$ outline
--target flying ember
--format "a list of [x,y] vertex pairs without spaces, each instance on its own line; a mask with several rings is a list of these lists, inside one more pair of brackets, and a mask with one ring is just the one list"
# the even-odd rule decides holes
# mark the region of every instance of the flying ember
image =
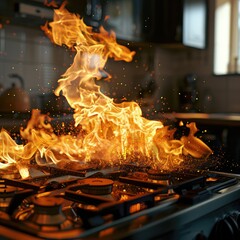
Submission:
[[[67,134],[57,135],[50,124],[50,120],[38,110],[33,110],[31,118],[26,128],[20,131],[21,137],[25,140],[25,144],[18,145],[4,129],[0,132],[0,169],[9,168],[15,166],[23,177],[27,177],[27,167],[33,159],[38,165],[59,164],[63,161],[71,161],[86,164],[94,161],[103,166],[116,165],[127,163],[150,165],[159,169],[172,169],[182,164],[189,156],[201,159],[208,157],[212,152],[208,146],[194,135],[198,131],[194,122],[186,126],[190,129],[189,135],[182,137],[178,140],[173,138],[175,130],[163,125],[161,121],[154,121],[143,118],[140,106],[135,102],[115,103],[113,99],[103,94],[96,82],[102,79],[102,72],[109,57],[117,61],[131,62],[135,53],[124,46],[118,44],[114,33],[108,33],[102,26],[99,32],[94,32],[91,27],[87,26],[79,16],[68,11],[63,4],[60,8],[54,10],[54,20],[42,27],[46,34],[55,44],[73,49],[76,53],[72,64],[58,81],[58,88],[54,91],[56,95],[62,94],[74,110],[74,121],[77,134]],[[106,73],[110,79],[112,77]]]

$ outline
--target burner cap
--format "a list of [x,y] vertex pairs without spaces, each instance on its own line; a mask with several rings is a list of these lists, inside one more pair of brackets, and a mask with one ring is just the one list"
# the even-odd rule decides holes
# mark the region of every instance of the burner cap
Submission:
[[150,169],[147,173],[148,173],[148,178],[154,180],[169,180],[171,176],[171,173],[161,170]]
[[87,178],[89,179],[85,179],[82,181],[80,182],[83,184],[81,188],[81,191],[84,193],[96,195],[103,195],[110,194],[112,190],[113,182],[113,181],[109,179],[99,178]]
[[38,198],[35,198],[33,201],[33,202],[35,206],[44,207],[49,207],[60,206],[62,204],[63,200],[59,198],[51,197],[42,197]]

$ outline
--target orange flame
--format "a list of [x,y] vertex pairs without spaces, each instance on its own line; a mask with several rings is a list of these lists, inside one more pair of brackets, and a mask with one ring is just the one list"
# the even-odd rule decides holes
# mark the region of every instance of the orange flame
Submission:
[[[93,32],[91,27],[85,25],[83,21],[78,15],[68,12],[65,8],[65,3],[59,9],[55,9],[54,21],[42,27],[49,38],[56,44],[65,46],[76,51],[74,62],[58,81],[59,85],[55,91],[56,95],[63,94],[74,111],[75,127],[80,129],[79,133],[57,136],[45,115],[41,115],[40,111],[33,110],[31,119],[26,129],[21,130],[21,136],[28,142],[24,145],[17,145],[4,130],[1,131],[0,138],[1,142],[0,151],[0,168],[7,167],[12,164],[26,165],[33,157],[39,165],[52,163],[57,164],[60,160],[75,161],[85,163],[96,159],[103,164],[118,164],[131,162],[150,165],[157,168],[164,169],[173,168],[180,165],[184,160],[185,156],[190,155],[197,158],[205,158],[213,151],[194,135],[197,129],[194,123],[188,125],[190,132],[189,136],[183,137],[179,140],[174,140],[174,130],[170,130],[159,121],[151,121],[142,117],[142,112],[137,102],[124,102],[117,104],[110,98],[103,94],[95,81],[101,80],[104,67],[109,57],[118,61],[122,60],[127,62],[131,61],[135,53],[124,46],[117,44],[115,34],[106,32],[101,26],[100,32]],[[23,171],[25,177],[27,171]]]

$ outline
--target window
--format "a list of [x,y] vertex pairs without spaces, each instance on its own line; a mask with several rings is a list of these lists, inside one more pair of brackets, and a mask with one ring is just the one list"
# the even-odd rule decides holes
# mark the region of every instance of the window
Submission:
[[220,75],[223,74],[229,74],[240,73],[240,37],[239,39],[240,31],[240,0],[216,0],[215,11],[215,21],[214,44],[214,74]]

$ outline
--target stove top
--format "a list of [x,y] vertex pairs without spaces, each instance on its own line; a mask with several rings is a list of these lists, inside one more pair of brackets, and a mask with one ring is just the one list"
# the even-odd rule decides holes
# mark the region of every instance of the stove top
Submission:
[[[1,239],[17,238],[32,239],[130,239],[138,239],[144,235],[144,239],[150,239],[161,236],[161,239],[180,239],[179,232],[186,230],[185,225],[196,223],[197,229],[190,228],[187,233],[181,234],[185,239],[201,234],[210,236],[216,224],[216,219],[225,220],[225,211],[235,216],[233,221],[237,222],[238,212],[240,212],[240,191],[239,177],[233,174],[205,171],[177,171],[169,172],[131,165],[125,165],[112,168],[98,169],[91,167],[70,169],[53,166],[44,167],[34,166],[30,169],[30,177],[22,180],[19,175],[6,173],[0,180],[0,233]],[[211,218],[211,224],[207,223]],[[204,227],[202,222],[206,222]]]

